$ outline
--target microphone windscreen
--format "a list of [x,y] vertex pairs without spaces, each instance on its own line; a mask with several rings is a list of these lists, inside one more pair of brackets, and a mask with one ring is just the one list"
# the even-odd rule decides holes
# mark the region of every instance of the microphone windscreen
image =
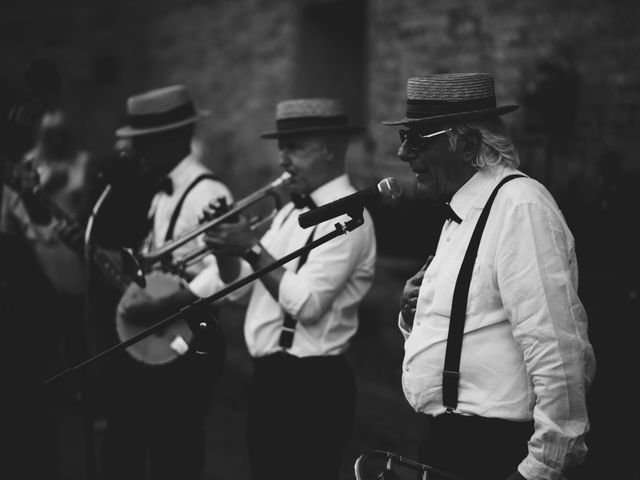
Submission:
[[381,196],[386,199],[395,200],[399,198],[403,195],[403,190],[400,184],[395,177],[388,177],[380,181],[377,185],[378,189]]

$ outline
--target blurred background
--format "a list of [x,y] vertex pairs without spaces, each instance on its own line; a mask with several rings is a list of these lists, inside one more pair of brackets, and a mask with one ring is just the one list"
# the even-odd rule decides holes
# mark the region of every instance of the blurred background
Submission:
[[[353,479],[353,463],[365,450],[386,449],[412,458],[423,426],[405,402],[400,385],[402,338],[396,327],[397,303],[405,280],[415,272],[434,249],[439,229],[437,218],[413,194],[411,172],[397,160],[398,131],[380,122],[404,117],[407,79],[414,75],[445,72],[480,71],[495,75],[498,104],[520,104],[520,108],[504,118],[520,151],[523,171],[545,184],[558,201],[575,236],[580,270],[580,292],[590,320],[590,335],[600,367],[592,395],[592,472],[610,472],[598,478],[638,478],[638,469],[631,461],[639,441],[621,439],[638,423],[630,388],[636,375],[631,354],[638,329],[638,219],[640,127],[640,3],[633,0],[519,0],[393,0],[157,0],[153,3],[129,0],[7,0],[0,7],[0,84],[4,106],[22,94],[24,67],[39,57],[53,63],[60,72],[60,104],[73,124],[76,143],[89,154],[89,176],[114,162],[115,129],[125,123],[126,98],[141,91],[178,83],[188,85],[198,107],[212,110],[213,117],[200,125],[197,134],[201,159],[227,183],[238,200],[279,176],[276,143],[259,139],[259,133],[273,128],[276,102],[299,96],[336,96],[345,99],[352,121],[366,126],[366,133],[353,139],[348,156],[348,169],[355,187],[362,188],[391,175],[407,186],[403,200],[373,210],[380,255],[374,284],[361,309],[361,325],[349,354],[358,375],[359,395],[356,433],[345,454],[343,479]],[[229,307],[219,319],[229,341],[228,363],[209,415],[206,480],[249,478],[242,435],[251,364],[242,339],[241,314]],[[53,396],[53,415],[59,431],[62,478],[77,479],[92,477],[92,453],[100,441],[99,417],[88,426],[72,385],[64,385]],[[66,358],[53,358],[51,368],[68,366]]]

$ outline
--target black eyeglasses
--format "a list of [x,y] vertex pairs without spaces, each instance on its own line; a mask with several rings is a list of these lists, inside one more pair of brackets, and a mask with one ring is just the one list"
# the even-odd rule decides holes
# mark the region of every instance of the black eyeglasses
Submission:
[[404,129],[399,130],[399,134],[401,143],[407,142],[407,147],[415,150],[425,148],[428,144],[428,140],[439,135],[447,133],[453,129],[450,128],[424,135],[419,134],[418,131],[409,129],[406,130]]

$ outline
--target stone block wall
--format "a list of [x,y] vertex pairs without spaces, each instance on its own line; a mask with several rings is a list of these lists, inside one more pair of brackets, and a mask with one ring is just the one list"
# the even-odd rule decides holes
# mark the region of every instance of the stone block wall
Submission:
[[[638,125],[640,121],[640,34],[635,27],[640,5],[632,0],[505,1],[501,0],[317,0],[155,1],[97,0],[11,1],[0,6],[0,74],[16,77],[29,59],[44,55],[59,65],[64,78],[64,101],[81,128],[84,143],[101,159],[107,157],[114,142],[114,131],[124,120],[126,97],[145,89],[181,82],[189,85],[199,107],[212,110],[212,119],[202,123],[199,130],[204,161],[225,178],[240,199],[278,175],[276,142],[260,140],[259,133],[272,128],[275,103],[296,95],[344,94],[369,132],[354,140],[349,155],[349,171],[359,188],[388,175],[412,183],[410,171],[396,159],[397,129],[383,126],[381,120],[403,117],[406,82],[411,75],[449,71],[486,71],[495,75],[498,103],[520,103],[520,109],[504,118],[512,131],[522,153],[523,169],[549,186],[560,197],[567,196],[569,185],[577,183],[587,192],[599,183],[598,163],[613,158],[625,172],[640,172]],[[362,47],[340,46],[337,37],[347,42],[362,41]],[[322,68],[335,68],[329,75],[318,76]]]

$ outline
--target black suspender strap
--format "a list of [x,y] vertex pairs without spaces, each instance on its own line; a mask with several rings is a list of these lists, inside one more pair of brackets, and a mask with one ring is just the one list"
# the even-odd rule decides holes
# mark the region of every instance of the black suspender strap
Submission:
[[470,243],[466,251],[454,289],[443,373],[443,403],[447,410],[452,410],[456,408],[458,403],[458,387],[460,374],[459,369],[464,328],[470,283],[474,265],[483,231],[493,202],[500,188],[509,181],[525,175],[509,175],[501,180],[491,194],[481,213],[471,238]]
[[170,241],[173,237],[175,226],[184,202],[187,196],[194,187],[203,180],[209,179],[210,180],[220,180],[215,174],[211,173],[205,173],[195,178],[189,186],[185,190],[182,196],[178,202],[172,214],[168,228],[165,237],[165,241]]
[[[279,345],[282,349],[287,350],[291,347],[293,342],[297,320],[290,315],[289,313],[285,312],[283,321],[283,325],[279,340]],[[310,251],[308,250],[301,255],[296,271],[299,271],[302,266],[306,263]],[[308,245],[312,242],[317,227],[314,227],[305,244]]]

